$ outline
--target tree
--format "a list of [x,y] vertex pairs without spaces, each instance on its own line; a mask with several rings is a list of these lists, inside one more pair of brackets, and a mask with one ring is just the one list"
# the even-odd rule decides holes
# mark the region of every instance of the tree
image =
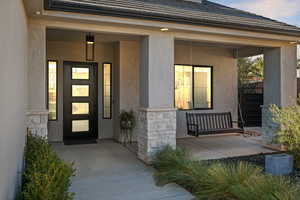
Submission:
[[264,61],[262,56],[260,56],[254,59],[250,57],[246,58],[239,58],[238,61],[238,67],[239,85],[240,85],[256,81],[264,79],[263,78],[263,73],[264,65]]

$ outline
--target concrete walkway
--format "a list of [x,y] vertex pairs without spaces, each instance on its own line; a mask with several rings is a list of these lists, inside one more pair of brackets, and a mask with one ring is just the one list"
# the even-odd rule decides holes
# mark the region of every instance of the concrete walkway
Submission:
[[84,145],[65,146],[62,144],[52,144],[60,157],[69,162],[74,161],[77,172],[77,176],[73,178],[71,189],[71,191],[76,193],[75,200],[189,200],[193,199],[192,195],[182,188],[174,184],[171,184],[164,187],[156,187],[153,178],[153,169],[138,160],[135,155],[119,144],[112,141],[102,141],[98,144]]

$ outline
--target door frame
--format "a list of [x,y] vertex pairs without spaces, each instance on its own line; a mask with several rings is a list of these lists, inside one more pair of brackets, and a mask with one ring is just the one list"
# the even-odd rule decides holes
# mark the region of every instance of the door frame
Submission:
[[[98,97],[99,93],[98,88],[98,63],[96,62],[89,62],[67,61],[63,61],[63,140],[73,140],[73,139],[81,141],[80,140],[98,139],[98,131],[99,127],[98,118]],[[65,96],[67,95],[65,91],[66,87],[65,72],[65,65],[69,65],[68,64],[72,66],[72,65],[76,64],[81,65],[89,65],[93,67],[94,74],[95,80],[94,79],[95,85],[95,102],[94,113],[95,111],[94,118],[95,129],[93,135],[89,137],[85,137],[81,136],[70,138],[68,133],[67,132],[69,131],[67,126],[66,125],[65,120],[68,114],[66,112],[66,107],[67,99],[69,99]]]

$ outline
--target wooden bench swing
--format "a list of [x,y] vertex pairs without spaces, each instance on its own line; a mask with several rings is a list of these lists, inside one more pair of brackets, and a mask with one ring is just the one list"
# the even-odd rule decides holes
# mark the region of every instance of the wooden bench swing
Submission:
[[186,115],[187,127],[188,135],[199,137],[197,136],[202,135],[220,134],[227,133],[243,133],[244,131],[243,122],[240,123],[241,128],[234,128],[233,124],[235,123],[239,123],[239,122],[232,121],[232,117],[230,112],[218,113],[195,113],[187,112]]

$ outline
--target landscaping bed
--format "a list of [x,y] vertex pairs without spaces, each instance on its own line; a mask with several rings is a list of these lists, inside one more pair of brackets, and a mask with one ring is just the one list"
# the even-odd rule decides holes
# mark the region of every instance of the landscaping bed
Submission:
[[179,148],[175,150],[168,146],[155,154],[153,165],[156,170],[154,177],[157,184],[162,186],[171,183],[177,183],[192,193],[197,200],[300,200],[300,188],[299,184],[289,177],[275,176],[265,173],[263,168],[265,155],[246,156],[235,158],[230,158],[217,160],[201,161],[191,159],[190,153],[183,149]]
[[[281,154],[285,152],[276,152],[274,153],[260,154],[247,156],[233,157],[219,159],[211,160],[207,160],[206,162],[208,163],[219,162],[227,164],[236,164],[240,162],[247,162],[254,165],[261,167],[264,171],[265,169],[265,158],[268,154],[269,155]],[[293,174],[290,175],[291,177],[297,179],[300,183],[300,169],[295,169]]]

